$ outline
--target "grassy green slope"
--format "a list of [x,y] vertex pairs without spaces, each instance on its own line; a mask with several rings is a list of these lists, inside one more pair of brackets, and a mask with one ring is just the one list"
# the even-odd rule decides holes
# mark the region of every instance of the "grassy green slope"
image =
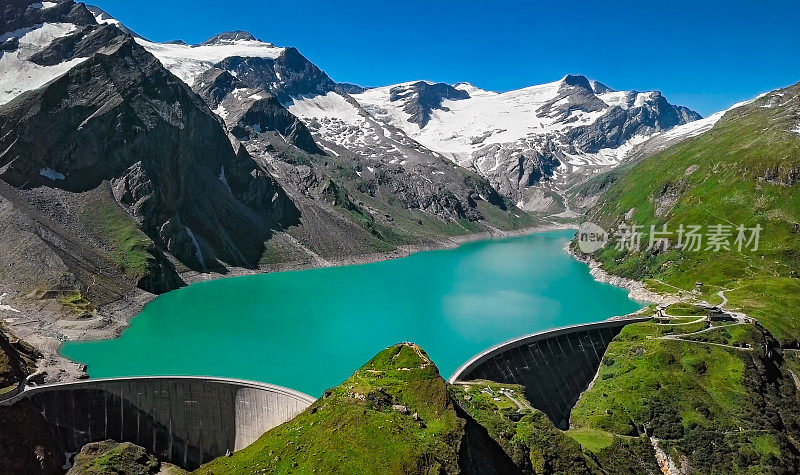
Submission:
[[500,445],[524,473],[548,474],[555,473],[585,474],[590,473],[634,474],[647,473],[658,473],[658,467],[648,442],[640,437],[626,437],[595,429],[578,429],[565,432],[558,430],[542,412],[530,406],[521,386],[484,381],[475,381],[452,386],[451,391],[458,402]]
[[600,431],[618,436],[656,437],[675,461],[686,460],[687,464],[702,472],[791,472],[800,468],[796,443],[800,434],[800,407],[797,403],[798,393],[788,368],[774,351],[776,343],[755,324],[686,324],[686,318],[665,322],[649,322],[627,326],[608,348],[595,385],[582,396],[572,413],[572,431]]
[[612,231],[622,222],[643,225],[647,235],[652,224],[659,228],[665,224],[674,232],[680,224],[689,225],[742,224],[748,227],[759,225],[763,227],[758,251],[682,252],[674,248],[666,252],[624,252],[608,246],[596,256],[609,272],[637,279],[653,279],[687,291],[692,290],[698,281],[703,283],[703,296],[712,301],[720,301],[715,293],[726,288],[730,303],[753,315],[783,343],[796,342],[800,336],[800,281],[797,277],[800,266],[800,196],[797,181],[800,176],[800,134],[796,131],[800,122],[800,84],[765,95],[747,105],[731,110],[707,133],[674,146],[657,155],[639,162],[609,187],[589,214],[589,219]]
[[[792,357],[776,348],[797,345],[800,334],[800,232],[800,185],[800,84],[762,96],[749,104],[729,111],[712,130],[627,167],[605,185],[600,199],[587,218],[611,231],[624,222],[643,226],[645,246],[651,225],[676,231],[679,226],[728,224],[763,227],[758,250],[684,251],[674,246],[665,251],[624,251],[608,245],[594,256],[608,272],[646,282],[656,290],[721,303],[720,290],[729,300],[726,306],[740,309],[758,321],[754,324],[711,324],[687,318],[630,325],[610,344],[594,386],[583,394],[572,414],[573,432],[579,441],[588,434],[588,445],[603,445],[604,434],[632,437],[646,436],[661,440],[660,445],[679,467],[706,473],[777,473],[798,471],[800,427],[798,396]],[[705,314],[684,303],[667,308],[671,315]]]
[[525,398],[522,386],[496,383],[488,381],[480,381],[467,384],[458,384],[452,387],[453,395],[462,407],[479,423],[487,429],[489,433],[511,457],[516,465],[534,473],[592,473],[592,463],[581,451],[579,444],[556,429],[543,413],[531,407]]
[[[327,391],[315,404],[294,419],[268,432],[253,444],[229,457],[222,457],[200,468],[200,473],[392,473],[455,473],[462,470],[463,450],[474,448],[475,438],[466,443],[469,422],[459,415],[450,395],[447,383],[441,378],[436,367],[418,346],[406,343],[395,345],[381,352],[339,386]],[[498,460],[490,458],[483,460],[501,470],[503,462],[510,464],[510,459]],[[468,457],[474,462],[475,454]],[[503,452],[495,445],[498,454]]]

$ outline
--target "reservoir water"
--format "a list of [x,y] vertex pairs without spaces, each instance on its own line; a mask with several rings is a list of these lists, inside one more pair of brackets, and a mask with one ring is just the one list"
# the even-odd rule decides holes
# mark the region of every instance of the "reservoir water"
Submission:
[[567,230],[503,239],[467,243],[455,249],[417,253],[405,258],[369,264],[236,277],[197,283],[163,295],[147,305],[120,337],[113,340],[64,343],[61,354],[87,365],[92,378],[143,375],[207,375],[257,380],[293,388],[317,397],[328,387],[336,386],[381,349],[400,341],[413,341],[423,346],[446,379],[459,365],[478,352],[509,339],[554,327],[597,321],[637,310],[642,305],[628,298],[625,290],[594,281],[586,265],[573,259],[561,249],[575,232]]

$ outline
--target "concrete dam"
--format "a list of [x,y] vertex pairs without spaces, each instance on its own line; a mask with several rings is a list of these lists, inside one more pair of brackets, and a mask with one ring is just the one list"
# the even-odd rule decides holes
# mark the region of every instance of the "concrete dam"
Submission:
[[583,391],[587,389],[597,373],[601,360],[610,342],[626,324],[649,320],[646,318],[638,318],[577,325],[540,332],[506,342],[491,348],[475,356],[457,369],[449,379],[450,383],[482,379],[503,383],[524,385],[526,396],[533,406],[545,413],[556,426],[562,429],[568,428],[570,412]]
[[28,387],[1,404],[32,404],[45,420],[57,445],[66,453],[75,453],[86,443],[109,439],[136,443],[162,459],[188,469],[193,469],[212,459],[245,447],[269,430],[293,418],[314,402],[315,398],[287,388],[258,382],[208,377],[132,377],[94,380]]

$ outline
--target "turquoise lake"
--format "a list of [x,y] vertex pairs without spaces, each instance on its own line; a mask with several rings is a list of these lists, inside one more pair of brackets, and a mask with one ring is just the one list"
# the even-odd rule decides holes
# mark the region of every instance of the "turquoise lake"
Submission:
[[573,259],[561,249],[575,231],[564,230],[511,238],[467,243],[455,249],[416,253],[409,257],[370,264],[265,274],[202,282],[162,295],[146,306],[119,338],[112,340],[64,343],[61,354],[87,365],[92,378],[143,375],[199,375],[233,377],[277,384],[318,396],[327,388],[337,385],[380,350],[396,342],[413,341],[424,347],[446,379],[457,367],[478,352],[509,339],[555,327],[603,320],[640,309],[641,304],[627,298],[627,291],[593,280],[586,265]]

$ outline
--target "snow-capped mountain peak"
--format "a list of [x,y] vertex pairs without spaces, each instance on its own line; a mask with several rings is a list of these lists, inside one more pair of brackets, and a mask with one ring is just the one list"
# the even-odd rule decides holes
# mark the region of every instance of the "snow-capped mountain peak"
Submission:
[[[421,80],[374,88],[338,84],[293,48],[285,48],[257,40],[252,34],[242,31],[232,31],[215,35],[201,44],[155,43],[139,37],[136,41],[159,59],[164,66],[196,90],[205,90],[214,108],[231,92],[217,85],[220,81],[237,82],[236,88],[269,92],[305,123],[323,147],[334,145],[351,149],[370,157],[396,155],[391,162],[403,164],[407,159],[399,150],[405,147],[424,150],[436,157],[443,156],[486,177],[501,193],[519,203],[527,203],[529,189],[543,186],[566,187],[592,173],[619,163],[633,146],[651,135],[700,118],[694,111],[669,103],[660,92],[617,91],[600,82],[579,74],[568,74],[555,81],[499,93],[482,89],[468,83],[447,84]],[[93,13],[98,22],[121,24],[98,8]],[[231,95],[223,110],[247,103]]]
[[112,24],[124,32],[136,38],[140,38],[142,37],[126,26],[110,14],[97,6],[91,5],[86,5],[86,9],[90,11],[98,24]]
[[[545,182],[564,187],[575,179],[620,162],[628,150],[651,134],[701,118],[697,113],[668,103],[660,92],[616,91],[604,84],[581,75],[568,74],[556,81],[501,93],[487,92],[464,82],[453,86],[416,82],[371,89],[353,96],[365,110],[382,123],[395,126],[431,150],[441,153],[489,178],[502,193],[521,202],[525,201],[525,188]],[[453,91],[461,94],[446,94]]]
[[462,90],[468,93],[472,97],[492,95],[498,94],[497,92],[485,90],[477,87],[468,82],[460,82],[453,85],[454,89]]
[[201,74],[227,58],[238,57],[277,59],[287,48],[276,47],[272,44],[259,41],[250,36],[223,36],[229,34],[222,34],[214,37],[198,45],[191,45],[171,43],[154,43],[138,37],[137,42],[160,60],[164,66],[186,83],[191,86]]

